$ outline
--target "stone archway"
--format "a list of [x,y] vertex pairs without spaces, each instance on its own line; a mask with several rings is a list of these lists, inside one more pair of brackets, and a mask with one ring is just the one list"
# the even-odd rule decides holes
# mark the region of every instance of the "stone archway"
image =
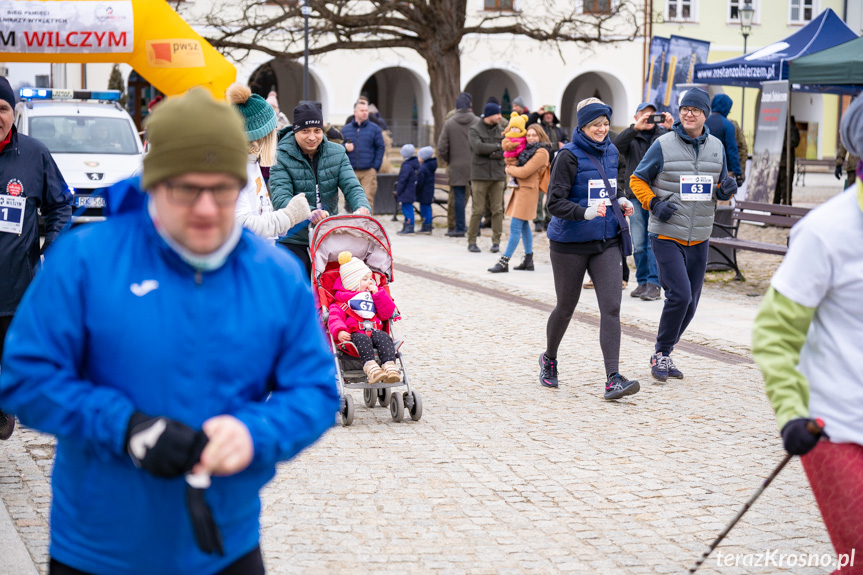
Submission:
[[421,147],[431,142],[431,129],[429,112],[431,100],[427,82],[415,72],[405,67],[388,67],[377,71],[364,82],[358,96],[365,96],[377,109],[386,123],[392,137],[394,147],[409,143]]
[[[278,59],[273,59],[260,66],[250,75],[248,84],[252,92],[266,98],[271,90],[277,91],[280,110],[290,119],[292,119],[292,111],[303,98],[303,87],[304,71],[302,65],[294,61]],[[309,100],[321,102],[324,118],[328,118],[328,105],[327,96],[314,72],[310,70],[309,75]]]
[[466,85],[464,91],[472,95],[473,103],[473,108],[476,115],[481,115],[484,107],[490,97],[495,97],[502,108],[502,113],[507,117],[512,110],[512,100],[519,96],[524,100],[529,110],[533,111],[532,97],[528,86],[520,76],[503,69],[490,69],[482,72],[473,77]]
[[626,91],[622,83],[615,77],[604,72],[588,72],[575,77],[567,86],[562,97],[560,121],[570,134],[576,125],[576,111],[577,105],[581,100],[591,97],[597,97],[613,108],[613,116],[610,120],[612,127],[621,128],[628,126],[631,114],[629,110]]

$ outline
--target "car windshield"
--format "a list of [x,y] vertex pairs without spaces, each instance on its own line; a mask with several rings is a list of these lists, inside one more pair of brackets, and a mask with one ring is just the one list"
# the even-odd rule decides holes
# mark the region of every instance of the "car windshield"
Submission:
[[84,116],[39,116],[30,118],[29,135],[40,141],[47,146],[51,153],[100,154],[121,154],[130,155],[139,153],[134,131],[130,122],[121,118],[90,117]]

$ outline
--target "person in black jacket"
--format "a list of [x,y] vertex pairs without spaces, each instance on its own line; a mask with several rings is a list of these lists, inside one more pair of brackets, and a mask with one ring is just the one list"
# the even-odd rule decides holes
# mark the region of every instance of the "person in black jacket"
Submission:
[[629,186],[630,177],[654,141],[669,130],[673,124],[673,117],[668,113],[663,114],[664,120],[663,124],[649,123],[648,119],[658,112],[653,105],[645,102],[639,105],[634,116],[635,122],[617,136],[614,140],[614,144],[625,159],[624,177],[622,181],[625,194],[633,203],[634,213],[630,218],[630,227],[633,245],[633,254],[636,265],[636,279],[638,286],[630,293],[631,297],[639,297],[643,300],[650,301],[659,300],[661,293],[656,261],[649,242],[647,229],[649,217],[649,212],[641,207]]
[[[14,123],[15,94],[7,79],[0,76],[0,271],[0,357],[3,351],[3,342],[15,311],[34,275],[41,254],[68,224],[71,217],[71,192],[46,146],[37,140],[17,133]],[[15,418],[0,411],[0,439],[7,439],[12,433]],[[41,211],[45,222],[45,241],[40,249],[37,209]]]

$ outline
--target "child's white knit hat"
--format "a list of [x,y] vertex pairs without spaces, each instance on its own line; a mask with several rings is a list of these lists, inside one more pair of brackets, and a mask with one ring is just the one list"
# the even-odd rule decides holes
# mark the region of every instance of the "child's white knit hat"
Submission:
[[370,268],[362,261],[355,257],[348,251],[344,251],[339,254],[338,259],[340,266],[340,276],[344,287],[350,291],[357,291],[360,283],[365,275],[371,273]]

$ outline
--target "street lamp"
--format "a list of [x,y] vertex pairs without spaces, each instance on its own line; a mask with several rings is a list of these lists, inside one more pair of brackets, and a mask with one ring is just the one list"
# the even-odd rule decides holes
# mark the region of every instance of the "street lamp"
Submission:
[[[747,52],[747,40],[752,28],[752,22],[755,11],[750,2],[750,0],[746,0],[745,5],[739,9],[739,15],[741,31],[744,41],[744,45],[743,49],[744,57]],[[741,107],[741,122],[740,120],[741,131],[743,131],[745,116],[745,88],[742,88]]]
[[304,0],[304,4],[301,8],[301,11],[304,17],[304,83],[303,85],[304,101],[309,101],[309,19],[309,15],[311,12],[311,8],[309,5],[309,0]]

